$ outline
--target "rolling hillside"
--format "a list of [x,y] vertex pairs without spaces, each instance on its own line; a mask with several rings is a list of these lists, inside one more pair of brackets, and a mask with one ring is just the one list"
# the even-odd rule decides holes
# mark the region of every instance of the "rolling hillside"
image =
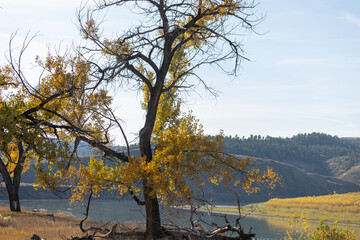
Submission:
[[[241,194],[241,200],[246,203],[253,202],[263,202],[275,197],[282,198],[325,195],[335,193],[343,193],[360,191],[360,141],[357,139],[343,139],[325,134],[321,133],[312,133],[310,134],[300,134],[290,138],[279,138],[255,136],[251,136],[248,138],[230,137],[226,137],[225,142],[225,150],[229,153],[235,154],[240,157],[251,157],[255,166],[261,168],[272,167],[282,178],[283,182],[283,186],[276,187],[271,193],[265,189],[256,195]],[[216,199],[225,203],[229,203],[235,200],[232,193],[222,190],[218,187],[208,186],[211,194]]]
[[302,170],[306,172],[335,178],[359,185],[360,183],[360,142],[358,138],[340,138],[321,133],[313,133],[309,134],[299,134],[291,138],[279,138],[255,136],[251,136],[248,138],[230,137],[226,137],[225,142],[225,151],[234,154],[238,154],[255,157],[275,160]]
[[[255,166],[261,169],[266,169],[267,165],[271,167],[282,177],[283,186],[278,186],[274,189],[270,191],[265,189],[255,195],[249,195],[242,191],[240,195],[242,203],[250,203],[265,202],[272,198],[290,198],[308,196],[316,196],[332,194],[335,192],[337,193],[360,192],[360,186],[356,184],[332,176],[328,176],[313,172],[308,171],[288,163],[281,162],[276,160],[261,158],[253,158],[253,162]],[[232,204],[236,201],[236,197],[231,190],[229,191],[220,186],[214,186],[208,183],[207,187],[208,191],[206,196],[214,198],[218,202],[225,204]],[[246,156],[238,156],[242,158]]]

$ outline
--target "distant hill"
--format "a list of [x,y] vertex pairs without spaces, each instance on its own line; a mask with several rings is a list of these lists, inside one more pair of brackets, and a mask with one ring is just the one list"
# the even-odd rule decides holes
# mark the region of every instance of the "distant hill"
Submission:
[[[283,187],[277,187],[269,197],[269,191],[264,190],[255,196],[253,195],[242,194],[242,199],[246,202],[255,202],[264,201],[274,197],[284,198],[289,197],[312,196],[330,194],[334,192],[340,193],[355,192],[360,191],[360,142],[355,139],[340,138],[322,133],[313,133],[309,134],[299,134],[290,138],[280,138],[256,136],[251,135],[249,138],[229,137],[225,137],[225,151],[229,153],[238,155],[240,157],[251,157],[254,161],[255,166],[261,168],[272,167],[283,179]],[[229,199],[230,195],[224,193],[222,197],[220,189],[213,191],[218,199]]]
[[271,137],[269,136],[264,137],[259,135],[255,136],[252,135],[248,138],[239,138],[238,136],[232,137],[225,137],[225,151],[234,154],[239,154],[257,157],[262,157],[280,160],[280,161],[293,162],[297,161],[302,162],[315,162],[319,163],[328,159],[339,156],[359,156],[360,152],[360,141],[352,140],[346,138],[342,139],[335,136],[328,135],[323,133],[312,133],[310,134],[299,134],[290,138]]
[[[269,166],[281,176],[283,186],[278,185],[275,189],[271,190],[265,189],[263,188],[261,192],[249,195],[243,191],[240,192],[240,198],[243,203],[249,203],[264,202],[272,198],[289,198],[307,196],[318,196],[331,194],[335,192],[337,193],[360,192],[360,186],[356,184],[331,176],[322,175],[315,172],[311,172],[295,166],[291,164],[275,160],[255,157],[253,159],[253,164],[257,167],[264,170]],[[210,198],[214,198],[218,202],[225,204],[230,204],[236,202],[236,197],[233,192],[223,188],[222,186],[215,186],[211,184],[207,184],[208,192],[205,194]],[[242,156],[238,155],[239,159],[240,158],[249,156]]]
[[308,172],[341,179],[356,184],[360,184],[360,138],[340,138],[322,133],[312,133],[310,134],[299,134],[290,138],[280,138],[256,136],[250,136],[249,138],[229,137],[225,137],[225,151],[229,153],[276,160],[280,162],[288,164]]

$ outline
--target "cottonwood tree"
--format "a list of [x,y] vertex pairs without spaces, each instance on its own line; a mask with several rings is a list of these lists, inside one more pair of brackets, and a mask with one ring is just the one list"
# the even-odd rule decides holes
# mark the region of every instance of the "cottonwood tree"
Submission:
[[[11,68],[2,68],[0,71],[0,172],[3,180],[6,186],[9,198],[11,211],[21,211],[19,197],[19,191],[21,175],[24,169],[26,163],[28,148],[24,146],[24,142],[28,142],[26,138],[32,138],[32,133],[28,134],[26,130],[22,124],[21,120],[17,119],[19,115],[19,111],[24,105],[20,97],[12,95],[10,91],[18,86],[18,83],[11,78],[10,74]],[[5,91],[9,91],[7,95],[5,95]]]
[[[40,80],[38,86],[33,87],[24,74],[21,61],[24,53],[32,39],[25,39],[17,57],[15,57],[15,49],[12,45],[15,35],[12,35],[9,46],[8,66],[0,68],[0,172],[8,193],[11,211],[21,211],[19,193],[21,174],[28,169],[30,163],[35,165],[37,171],[38,181],[45,181],[51,189],[56,190],[64,171],[76,155],[72,150],[69,143],[73,141],[72,132],[76,131],[86,134],[90,131],[94,136],[105,133],[95,125],[99,125],[91,116],[92,112],[87,109],[100,109],[104,102],[109,101],[110,97],[100,96],[102,91],[92,94],[91,98],[84,99],[83,88],[88,78],[88,65],[77,57],[66,59],[62,57],[48,57],[42,68],[51,68],[55,71],[49,73],[46,77]],[[54,166],[58,172],[51,171]],[[72,111],[73,107],[77,111]]]
[[[174,89],[187,89],[199,83],[203,84],[205,88],[209,89],[205,80],[196,75],[195,70],[201,66],[207,64],[218,65],[222,62],[233,61],[232,73],[236,73],[243,58],[241,44],[238,40],[236,34],[240,27],[251,29],[254,22],[252,12],[253,5],[242,1],[141,1],[106,1],[99,1],[96,7],[88,11],[83,15],[79,14],[80,29],[85,38],[94,44],[85,49],[91,53],[99,52],[104,56],[96,62],[98,69],[97,84],[101,85],[108,82],[114,82],[124,86],[128,84],[131,86],[148,87],[148,94],[146,101],[146,113],[143,127],[139,132],[139,141],[141,158],[140,162],[149,167],[157,163],[153,155],[151,143],[160,103],[163,95],[170,92]],[[101,35],[100,27],[93,16],[97,13],[106,9],[127,6],[143,18],[140,25],[131,28],[123,34],[112,39]],[[147,236],[159,236],[161,232],[160,218],[157,194],[157,188],[152,185],[152,177],[145,176],[142,180],[146,209]]]
[[64,159],[69,158],[68,149],[62,145],[48,138],[45,132],[40,131],[31,120],[27,119],[24,115],[28,109],[32,108],[33,102],[29,101],[27,93],[21,86],[21,84],[12,72],[12,68],[8,66],[0,69],[0,172],[8,193],[10,206],[10,210],[19,212],[21,211],[19,193],[21,178],[21,174],[28,169],[30,162],[34,162],[35,160],[46,159],[51,162],[60,157]]
[[[221,149],[214,147],[222,145],[215,141],[211,141],[204,136],[192,116],[184,116],[180,118],[166,131],[166,121],[158,123],[168,135],[156,132],[156,121],[161,118],[161,105],[162,99],[169,98],[181,90],[191,88],[195,85],[201,84],[207,89],[211,91],[205,80],[197,75],[195,70],[204,65],[208,64],[221,67],[220,63],[233,63],[230,73],[236,73],[243,58],[241,44],[237,38],[240,28],[251,29],[258,19],[253,18],[252,10],[254,6],[243,1],[162,1],[99,1],[97,6],[83,14],[79,14],[80,29],[85,39],[90,40],[93,44],[84,49],[90,53],[102,53],[101,57],[94,63],[98,69],[96,79],[98,86],[111,82],[126,87],[138,86],[147,89],[143,106],[146,112],[144,124],[139,133],[140,159],[130,159],[128,166],[135,165],[135,169],[145,169],[135,175],[141,179],[146,209],[146,216],[147,236],[159,236],[161,232],[160,217],[158,203],[158,194],[169,193],[158,186],[157,182],[165,184],[170,189],[178,185],[173,191],[186,192],[188,185],[180,185],[175,175],[185,173],[175,171],[171,172],[167,169],[190,168],[189,165],[201,168],[203,162],[210,164],[208,169],[217,165],[223,156],[213,155]],[[96,22],[96,14],[104,10],[118,7],[128,7],[142,18],[141,24],[133,27],[121,35],[112,38],[101,35],[100,25]],[[154,155],[152,149],[152,142],[159,133],[159,143]],[[227,176],[225,171],[210,179],[215,182]],[[166,146],[171,149],[179,148],[172,158],[170,152],[165,152]],[[159,172],[167,172],[163,176],[169,176],[169,181],[160,178]],[[166,167],[179,162],[179,166]],[[193,158],[191,164],[184,160]],[[208,158],[217,159],[213,163]],[[176,146],[177,140],[183,143]],[[196,137],[201,140],[196,141]]]
[[[146,237],[150,239],[160,237],[162,233],[159,205],[159,200],[164,204],[189,204],[195,190],[193,186],[202,187],[207,180],[215,184],[236,184],[252,193],[260,190],[256,184],[264,184],[272,188],[278,180],[278,176],[270,169],[264,172],[251,168],[249,159],[237,159],[223,152],[223,137],[222,133],[212,139],[203,133],[202,127],[191,113],[182,113],[180,108],[182,104],[181,94],[194,88],[199,85],[212,92],[205,79],[196,74],[196,70],[204,65],[217,66],[230,74],[236,74],[244,57],[239,36],[241,29],[251,29],[258,21],[251,12],[255,5],[242,1],[190,1],[154,1],[150,0],[140,1],[131,0],[113,1],[104,0],[88,10],[83,9],[79,13],[79,27],[84,38],[91,43],[83,47],[79,58],[48,57],[44,62],[38,61],[48,74],[36,89],[27,89],[35,103],[24,115],[43,131],[64,140],[74,141],[76,147],[82,141],[105,153],[103,158],[92,157],[88,164],[80,164],[79,168],[69,162],[56,167],[59,174],[44,170],[39,171],[37,183],[44,186],[53,187],[58,180],[50,180],[53,175],[60,181],[73,184],[73,200],[81,200],[85,194],[93,193],[98,194],[105,189],[117,189],[120,194],[129,193],[140,205],[145,205],[146,213]],[[129,147],[126,153],[112,150],[109,130],[114,127],[122,128],[119,118],[111,108],[111,99],[107,90],[114,85],[127,90],[135,89],[143,93],[142,107],[145,112],[144,124],[138,135],[140,156],[132,156]],[[142,18],[141,24],[130,28],[119,36],[109,38],[101,34],[100,23],[96,21],[96,16],[108,8],[128,7]],[[104,159],[109,159],[112,164],[106,164]],[[232,66],[229,70],[222,67]],[[123,134],[127,144],[127,137]]]

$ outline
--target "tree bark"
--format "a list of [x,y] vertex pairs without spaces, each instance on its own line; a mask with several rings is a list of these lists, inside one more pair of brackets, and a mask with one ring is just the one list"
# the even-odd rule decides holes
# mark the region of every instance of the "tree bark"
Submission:
[[[145,201],[146,215],[146,234],[145,239],[155,239],[160,238],[162,234],[161,227],[161,223],[159,207],[158,201],[157,197],[147,179],[143,179],[143,189]],[[149,163],[152,159],[152,152],[151,148],[150,139],[145,139],[140,137],[140,151],[142,156],[146,156],[146,161]],[[143,137],[145,135],[139,135]]]
[[20,202],[19,195],[19,186],[17,186],[13,184],[9,185],[6,185],[8,193],[9,198],[10,210],[13,212],[21,212]]
[[[140,145],[140,153],[142,157],[145,157],[147,163],[151,163],[153,155],[151,147],[151,137],[156,119],[157,110],[162,88],[163,79],[158,79],[156,83],[154,88],[150,90],[152,94],[148,103],[148,107],[144,126],[141,130],[139,135]],[[160,238],[162,234],[161,227],[161,223],[159,207],[157,196],[148,179],[143,179],[143,188],[145,201],[146,213],[146,239],[155,239]]]
[[146,215],[146,234],[145,239],[157,239],[161,237],[162,235],[160,214],[158,200],[156,196],[155,197],[150,193],[152,188],[147,186],[147,181],[143,181],[144,187],[144,195],[145,199]]
[[[19,192],[21,172],[20,173],[15,171],[14,174],[13,181],[11,178],[2,160],[0,160],[0,170],[7,189],[9,200],[10,206],[10,210],[14,212],[21,212],[19,197]],[[22,166],[21,169],[22,171]]]

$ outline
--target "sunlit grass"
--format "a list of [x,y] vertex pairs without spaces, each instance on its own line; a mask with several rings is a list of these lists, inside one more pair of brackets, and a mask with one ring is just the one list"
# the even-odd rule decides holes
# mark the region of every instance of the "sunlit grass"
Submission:
[[[69,239],[72,237],[80,237],[86,235],[80,231],[79,224],[81,220],[73,217],[69,214],[63,213],[55,213],[53,216],[52,213],[24,211],[19,213],[10,212],[8,207],[0,207],[0,240],[19,240],[30,239],[35,234],[44,239],[53,240],[61,239],[62,240]],[[141,236],[137,232],[143,232],[144,228],[141,224],[129,222],[130,223],[118,224],[117,225],[116,231],[126,234],[130,234],[131,237],[122,239],[132,239],[132,236]],[[93,222],[89,221],[84,223],[84,228],[87,229],[90,227],[106,227],[111,229],[110,225],[99,222]],[[93,233],[92,231],[87,233]]]
[[343,212],[341,213],[347,212],[356,214],[360,214],[360,191],[355,193],[339,194],[335,194],[323,196],[305,197],[290,199],[272,199],[265,203],[265,205],[270,207],[277,208],[304,208],[319,209],[330,212]]
[[54,218],[48,213],[34,213],[29,211],[25,211],[21,213],[15,213],[11,212],[5,207],[0,207],[0,239],[13,240],[18,240],[29,239],[35,234],[43,238],[50,239],[63,239],[70,238],[70,236],[81,236],[82,234],[78,225],[79,220],[75,219],[68,215],[61,213],[54,214]]
[[[305,214],[307,219],[320,221],[320,220],[332,222],[337,221],[343,223],[347,223],[360,224],[360,192],[355,193],[339,194],[335,194],[323,196],[304,197],[296,198],[280,199],[276,198],[264,203],[246,205],[242,209],[242,214],[251,212],[252,214],[261,215],[281,217],[290,217],[294,214]],[[237,213],[238,209],[228,208],[217,208],[214,210],[218,211],[232,213]]]

